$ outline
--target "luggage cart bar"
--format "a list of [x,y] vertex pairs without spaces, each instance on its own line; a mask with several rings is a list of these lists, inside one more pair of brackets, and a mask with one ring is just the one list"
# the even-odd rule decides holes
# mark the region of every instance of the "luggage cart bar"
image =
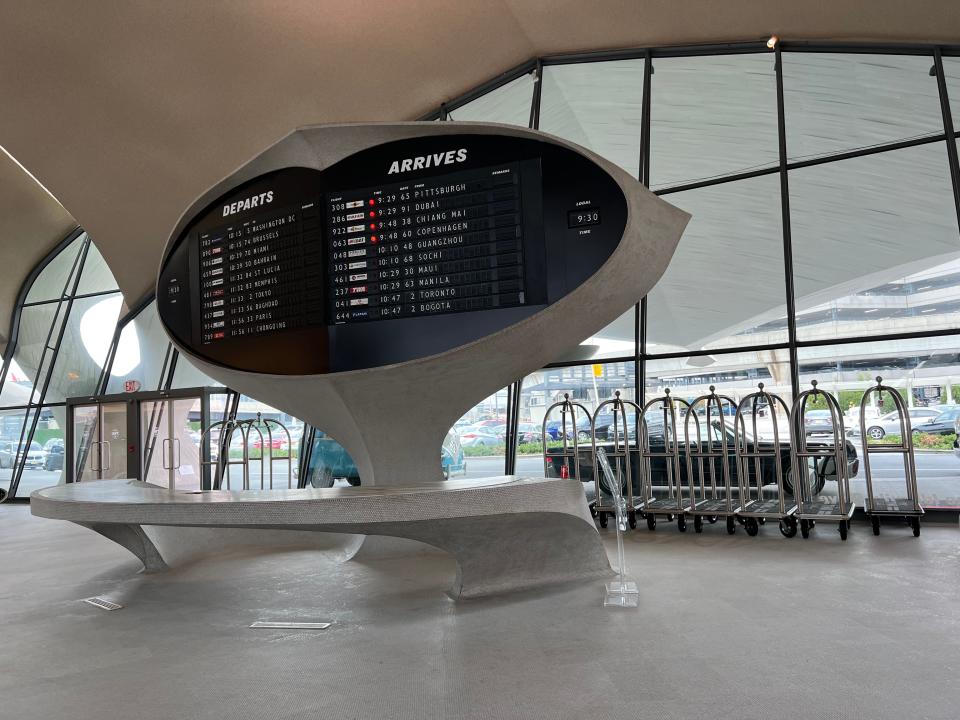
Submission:
[[[606,406],[612,406],[612,421],[608,430],[608,440],[612,431],[612,448],[599,447],[611,465],[611,471],[620,484],[620,493],[630,528],[635,528],[637,523],[637,514],[644,506],[643,499],[634,497],[631,455],[637,448],[631,447],[629,427],[627,419],[627,407],[635,416],[635,433],[640,424],[641,408],[637,403],[621,399],[620,392],[616,390],[614,399],[606,401],[597,406],[591,424],[591,438],[595,488],[595,510],[601,526],[606,528],[608,516],[616,519],[616,495],[610,487],[610,492],[602,493],[602,478],[606,474],[600,472],[596,426],[597,420]],[[609,496],[609,503],[604,496]]]
[[[684,400],[671,397],[669,389],[665,389],[662,397],[654,398],[643,406],[638,426],[638,439],[640,450],[643,496],[643,513],[649,530],[655,530],[657,516],[664,517],[669,522],[676,518],[678,530],[682,532],[686,530],[685,512],[688,508],[684,503],[680,456],[679,428],[677,422],[677,404],[684,406],[689,414],[690,405]],[[653,493],[653,460],[662,460],[668,494],[667,498],[656,498]],[[663,451],[652,450],[650,424],[647,419],[648,413],[659,413],[662,419]]]
[[[794,516],[797,508],[794,498],[788,498],[784,484],[783,447],[777,413],[779,408],[789,420],[791,410],[780,396],[766,392],[762,381],[758,386],[758,391],[745,396],[738,405],[734,423],[740,507],[736,514],[750,536],[759,535],[759,525],[770,519],[777,519],[781,533],[786,537],[792,537],[796,534],[797,522]],[[773,442],[769,449],[761,447],[758,419],[762,410],[769,411],[773,434]],[[766,498],[764,487],[764,460],[768,461],[767,467],[772,466],[777,489],[777,498]],[[756,490],[755,494],[751,477],[755,478]],[[750,418],[749,432],[746,419],[747,414]]]
[[[880,517],[901,517],[909,524],[915,537],[920,535],[920,518],[925,512],[919,502],[914,449],[911,424],[908,410],[900,394],[893,387],[882,385],[882,377],[876,376],[876,385],[866,390],[860,403],[860,430],[863,447],[863,456],[867,495],[864,510],[870,518],[874,535],[880,535]],[[901,441],[897,443],[887,443],[871,446],[866,431],[866,410],[870,398],[875,394],[882,407],[884,393],[888,394],[892,399],[899,416]],[[902,455],[905,490],[905,497],[878,497],[874,491],[870,455],[885,453]]]
[[[811,389],[803,392],[795,399],[791,422],[795,437],[792,443],[792,476],[797,509],[796,516],[799,520],[802,537],[808,538],[814,523],[819,520],[837,522],[841,539],[846,540],[855,506],[850,497],[849,479],[843,413],[836,399],[830,394],[819,389],[817,381],[813,379]],[[810,403],[822,399],[826,405],[831,415],[832,443],[811,447],[804,431],[806,416]],[[837,499],[833,500],[814,496],[810,480],[809,462],[812,461],[814,477],[830,461],[834,462],[837,484]]]
[[[552,463],[550,458],[560,458],[562,463],[560,467],[560,477],[568,478],[572,477],[581,482],[581,460],[578,439],[579,429],[577,421],[577,409],[582,412],[592,426],[592,419],[589,410],[581,404],[570,400],[569,393],[564,393],[564,399],[549,406],[545,411],[542,426],[542,437],[545,468],[545,474],[549,476]],[[562,444],[557,453],[548,453],[549,436],[547,426],[552,412],[560,408],[560,439]],[[595,506],[599,499],[599,494],[591,506],[591,512],[596,514]],[[568,419],[572,426],[572,432],[568,432]],[[603,518],[600,525],[605,526],[605,518]]]
[[[734,498],[730,468],[731,452],[727,421],[728,411],[736,412],[737,402],[730,397],[716,394],[715,386],[711,385],[709,394],[698,397],[690,405],[685,421],[686,455],[687,476],[690,496],[689,514],[693,516],[695,532],[701,533],[705,516],[711,524],[724,517],[728,534],[734,534],[736,529],[735,515],[740,509],[739,497]],[[699,412],[704,409],[704,423],[700,422]],[[695,432],[691,433],[690,422],[693,421]]]

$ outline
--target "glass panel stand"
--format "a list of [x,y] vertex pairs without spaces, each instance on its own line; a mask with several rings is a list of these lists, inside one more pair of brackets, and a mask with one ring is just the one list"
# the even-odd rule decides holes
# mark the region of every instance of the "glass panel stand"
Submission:
[[636,582],[627,576],[626,572],[624,552],[623,535],[627,529],[627,516],[626,501],[623,497],[619,473],[614,473],[603,448],[598,448],[597,453],[597,464],[608,480],[608,486],[612,488],[616,517],[617,549],[617,578],[605,584],[604,607],[635,608],[639,606],[639,590]]

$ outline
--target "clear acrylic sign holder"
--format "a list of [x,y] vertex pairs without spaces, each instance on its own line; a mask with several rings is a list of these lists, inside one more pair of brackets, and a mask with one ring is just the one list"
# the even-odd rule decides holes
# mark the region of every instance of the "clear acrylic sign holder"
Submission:
[[628,515],[627,504],[622,491],[622,480],[619,471],[615,473],[611,466],[603,448],[598,448],[596,457],[599,469],[606,477],[608,486],[612,491],[615,510],[617,541],[617,578],[605,584],[604,607],[638,607],[639,601],[639,592],[637,583],[626,576],[623,537],[628,525]]

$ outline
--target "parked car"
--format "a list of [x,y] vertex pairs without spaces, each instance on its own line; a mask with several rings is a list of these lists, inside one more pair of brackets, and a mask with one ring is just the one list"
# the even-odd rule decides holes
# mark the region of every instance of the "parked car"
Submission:
[[[579,440],[590,440],[590,431],[591,423],[590,419],[581,413],[577,413],[577,435]],[[554,419],[547,422],[545,429],[550,440],[557,440],[561,439],[562,432],[560,419]],[[573,422],[568,418],[566,434],[568,440],[573,438]]]
[[541,443],[542,427],[534,423],[524,422],[520,422],[518,426],[518,443]]
[[914,433],[920,433],[936,435],[948,435],[955,432],[955,423],[960,417],[960,406],[943,406],[944,410],[930,421],[913,427]]
[[15,442],[3,441],[0,444],[0,468],[12,468],[15,460]]
[[499,432],[489,427],[478,426],[463,432],[459,437],[462,447],[492,446],[504,443],[505,434],[505,427]]
[[822,434],[831,435],[834,431],[832,419],[832,414],[830,410],[825,409],[823,410],[809,410],[804,415],[804,432],[806,436]]
[[19,460],[24,451],[26,452],[26,459],[24,465],[25,468],[42,469],[47,454],[38,442],[32,441],[27,448],[21,447],[18,452],[16,460]]
[[[867,424],[867,436],[879,440],[888,434],[899,434],[901,430],[899,413],[894,410]],[[918,426],[931,421],[939,415],[940,411],[930,408],[919,407],[909,409],[910,422],[914,432],[919,432]],[[859,427],[854,427],[854,434],[859,434]]]
[[[300,479],[299,487],[311,486],[320,488],[332,486],[336,478],[345,478],[351,486],[359,486],[361,482],[358,470],[352,458],[341,445],[318,429],[315,434],[308,467],[304,477]],[[441,446],[441,469],[448,480],[452,475],[466,473],[466,463],[460,442],[455,432],[449,431]],[[304,452],[301,439],[300,454]]]
[[505,418],[489,418],[487,419],[479,421],[473,424],[478,427],[492,427],[503,426],[505,427],[507,423]]
[[64,440],[61,438],[50,438],[44,445],[46,456],[44,460],[43,469],[47,471],[54,471],[63,469],[64,455]]
[[466,463],[465,458],[460,440],[458,436],[455,432],[449,431],[445,437],[444,441],[441,446],[441,468],[446,479],[450,479],[453,474],[466,474]]
[[264,446],[268,444],[271,449],[284,449],[287,445],[287,439],[282,433],[279,435],[273,435],[269,440],[266,434],[264,434],[262,441],[259,436],[251,443],[253,448],[259,450]]

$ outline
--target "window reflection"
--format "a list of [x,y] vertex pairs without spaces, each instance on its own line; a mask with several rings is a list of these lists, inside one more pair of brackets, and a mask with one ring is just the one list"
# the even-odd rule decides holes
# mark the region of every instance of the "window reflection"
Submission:
[[938,143],[790,171],[790,183],[798,337],[803,340],[909,332],[956,327],[960,316],[960,245],[945,145]]
[[777,164],[779,158],[776,107],[776,85],[773,54],[759,54],[655,59],[651,90],[651,187],[655,189]]
[[641,59],[593,63],[550,66],[544,68],[540,112],[540,129],[586,147],[616,164],[635,177],[639,174],[643,90],[645,61]]
[[648,353],[658,353],[784,342],[787,338],[779,178],[771,175],[663,196],[666,200],[693,215],[667,270],[648,297],[647,323]]
[[524,75],[448,113],[448,119],[456,121],[493,122],[517,125],[525,127],[529,126],[529,121],[534,85],[532,75]]
[[944,132],[936,78],[931,76],[932,56],[915,56],[809,53],[783,53],[784,97],[788,154],[791,159],[800,159],[880,144],[900,141]]

